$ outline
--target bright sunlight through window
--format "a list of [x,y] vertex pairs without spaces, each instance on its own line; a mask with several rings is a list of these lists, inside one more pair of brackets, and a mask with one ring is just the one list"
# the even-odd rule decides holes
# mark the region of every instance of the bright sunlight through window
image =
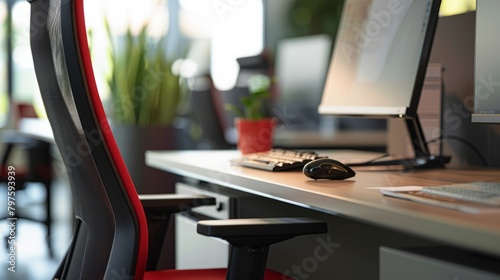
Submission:
[[236,58],[257,55],[262,52],[264,44],[264,13],[262,0],[244,0],[232,1],[224,0],[210,1],[188,0],[180,0],[181,11],[184,24],[180,25],[183,31],[188,36],[200,38],[211,38],[211,73],[215,86],[220,90],[230,90],[235,86],[239,68]]
[[449,16],[475,10],[476,8],[476,0],[442,0],[442,2],[440,8],[440,15],[443,16]]

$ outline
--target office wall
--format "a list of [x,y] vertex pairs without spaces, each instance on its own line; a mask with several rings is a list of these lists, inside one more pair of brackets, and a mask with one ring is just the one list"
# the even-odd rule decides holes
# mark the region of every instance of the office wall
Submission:
[[265,48],[269,50],[273,50],[280,39],[292,36],[293,35],[293,31],[289,24],[289,12],[293,4],[294,0],[286,0],[274,1],[264,0],[265,20]]
[[471,114],[474,108],[474,75],[475,11],[464,14],[440,18],[431,55],[430,62],[443,63],[445,81],[443,117],[443,123],[444,153],[452,156],[451,166],[465,167],[472,165],[485,166],[478,153],[483,156],[488,166],[495,167],[500,167],[500,125],[471,123]]

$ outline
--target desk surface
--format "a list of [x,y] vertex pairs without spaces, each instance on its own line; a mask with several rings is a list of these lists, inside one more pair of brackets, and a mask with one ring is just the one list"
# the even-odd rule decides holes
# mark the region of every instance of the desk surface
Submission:
[[19,122],[19,126],[17,132],[18,133],[28,136],[32,138],[50,143],[54,143],[54,138],[53,134],[52,129],[48,120],[49,119],[27,118],[22,118]]
[[[484,181],[500,181],[500,170],[455,170],[447,169],[420,171],[407,173],[396,171],[358,171],[355,177],[344,181],[310,180],[299,171],[275,173],[230,165],[229,160],[239,156],[238,151],[147,151],[146,156],[146,163],[150,166],[169,172],[274,199],[374,225],[397,230],[452,245],[500,256],[500,211],[493,213],[470,214],[416,203],[390,197],[383,196],[377,188],[414,185],[427,186],[483,180]],[[329,156],[345,162],[366,160],[371,158],[376,154],[352,151],[332,151]]]

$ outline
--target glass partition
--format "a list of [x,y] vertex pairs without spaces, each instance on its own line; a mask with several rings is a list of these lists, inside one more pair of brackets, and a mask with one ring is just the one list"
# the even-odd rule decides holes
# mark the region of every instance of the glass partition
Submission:
[[8,111],[8,92],[7,59],[7,53],[8,55],[7,46],[7,4],[5,0],[0,0],[0,127],[3,127],[6,123]]
[[30,24],[30,4],[26,1],[15,1],[12,7],[12,91],[13,89],[12,96],[13,102],[20,103],[33,104],[37,110],[43,111],[41,102],[37,102],[39,93],[35,75],[30,46],[30,32],[29,28]]

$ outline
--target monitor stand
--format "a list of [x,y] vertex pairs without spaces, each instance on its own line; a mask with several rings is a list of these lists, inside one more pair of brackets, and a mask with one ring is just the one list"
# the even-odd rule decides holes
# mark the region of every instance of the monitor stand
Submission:
[[426,141],[418,116],[413,117],[408,117],[404,120],[407,128],[414,153],[414,158],[405,158],[386,160],[377,160],[377,159],[366,162],[358,163],[350,163],[349,167],[370,166],[400,166],[405,170],[427,169],[434,168],[442,168],[451,161],[451,157],[447,156],[431,154]]

